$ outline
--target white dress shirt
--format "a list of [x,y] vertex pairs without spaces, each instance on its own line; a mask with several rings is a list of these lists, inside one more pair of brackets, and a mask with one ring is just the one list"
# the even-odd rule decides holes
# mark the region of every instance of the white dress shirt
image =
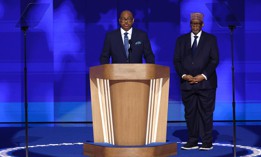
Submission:
[[[131,40],[132,30],[132,28],[131,28],[127,31],[128,35],[127,35],[129,40]],[[120,29],[123,43],[124,45],[124,34],[126,31],[121,28]]]

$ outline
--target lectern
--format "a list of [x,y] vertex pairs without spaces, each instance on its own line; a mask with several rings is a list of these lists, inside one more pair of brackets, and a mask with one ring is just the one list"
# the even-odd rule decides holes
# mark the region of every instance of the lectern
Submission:
[[94,139],[94,143],[84,143],[84,155],[99,157],[166,157],[172,155],[176,155],[177,151],[177,144],[172,142],[166,142],[168,106],[169,84],[170,71],[168,67],[154,64],[104,64],[106,65],[95,66],[90,68],[90,85],[91,91],[92,113]]

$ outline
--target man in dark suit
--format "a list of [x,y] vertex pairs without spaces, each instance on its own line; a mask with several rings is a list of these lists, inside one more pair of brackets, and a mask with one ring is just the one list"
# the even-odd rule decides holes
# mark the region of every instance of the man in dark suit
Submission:
[[102,53],[100,56],[100,63],[102,64],[106,64],[110,63],[110,58],[112,63],[142,63],[143,58],[143,56],[147,64],[148,63],[155,63],[155,60],[154,55],[152,51],[150,42],[146,33],[142,31],[132,27],[134,20],[133,13],[128,10],[124,10],[121,14],[119,20],[119,22],[121,26],[122,27],[118,29],[108,33],[106,35],[103,48]]
[[181,79],[181,85],[180,83],[182,100],[185,107],[185,119],[187,124],[188,132],[188,142],[180,148],[187,150],[194,149],[198,149],[199,138],[202,140],[202,145],[199,149],[201,150],[209,150],[213,149],[212,141],[213,139],[212,135],[213,123],[213,114],[215,106],[216,91],[217,85],[217,81],[216,68],[219,62],[219,58],[217,42],[215,36],[201,30],[204,25],[202,13],[192,13],[190,22],[191,32],[187,34],[182,35],[177,39],[176,44],[174,58],[174,63],[175,69],[178,75]]

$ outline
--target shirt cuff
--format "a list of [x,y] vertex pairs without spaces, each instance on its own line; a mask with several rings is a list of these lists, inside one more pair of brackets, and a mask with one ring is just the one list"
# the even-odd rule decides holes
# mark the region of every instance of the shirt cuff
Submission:
[[204,74],[200,74],[205,78],[206,81],[207,79],[207,78]]

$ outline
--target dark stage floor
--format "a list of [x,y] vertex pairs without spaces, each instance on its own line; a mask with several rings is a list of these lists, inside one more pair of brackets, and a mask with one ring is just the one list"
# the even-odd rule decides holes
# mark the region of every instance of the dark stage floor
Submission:
[[[92,141],[92,129],[91,125],[71,125],[65,124],[63,125],[48,126],[44,125],[34,125],[29,127],[29,157],[83,157],[83,143],[86,141]],[[170,142],[177,142],[178,146],[178,152],[177,157],[233,157],[233,128],[232,124],[221,124],[219,123],[215,124],[213,133],[214,137],[214,149],[209,151],[205,151],[193,150],[189,151],[181,150],[182,142],[186,142],[186,128],[184,124],[172,124],[168,124],[167,140]],[[237,124],[237,156],[249,157],[256,156],[261,156],[261,124]],[[2,125],[0,128],[0,157],[25,157],[25,131],[24,127]]]

